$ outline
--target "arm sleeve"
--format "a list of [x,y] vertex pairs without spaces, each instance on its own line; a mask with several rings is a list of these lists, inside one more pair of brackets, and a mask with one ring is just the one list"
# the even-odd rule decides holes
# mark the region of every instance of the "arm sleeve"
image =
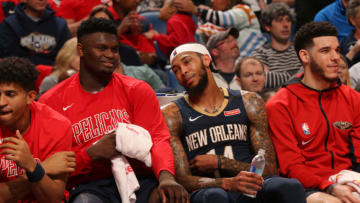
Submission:
[[191,42],[195,42],[195,38],[194,37],[195,33],[190,33],[188,28],[183,25],[186,25],[180,22],[173,21],[173,22],[167,24],[167,35],[162,34],[158,34],[158,35],[154,37],[154,39],[158,44],[161,50],[162,51],[168,56],[170,56],[171,52],[178,46],[185,43]]
[[266,104],[266,109],[268,114],[269,130],[270,135],[273,143],[275,147],[278,159],[280,170],[280,174],[290,178],[295,178],[299,180],[305,188],[317,188],[323,190],[333,183],[319,176],[313,174],[310,168],[307,167],[304,159],[298,146],[298,142],[296,137],[294,128],[293,127],[292,120],[286,105],[272,100]]
[[248,6],[239,4],[228,10],[224,11],[216,11],[212,9],[203,9],[200,15],[201,20],[205,22],[210,22],[216,25],[227,28],[231,27],[235,27],[236,29],[240,30],[251,25],[252,24],[256,22],[257,24],[257,18],[253,11]]
[[58,9],[57,10],[57,15],[65,19],[72,19],[76,21],[76,14],[74,9],[73,8],[74,2],[70,0],[61,0],[61,2]]
[[152,162],[152,167],[155,175],[158,178],[161,171],[164,170],[168,171],[174,175],[174,159],[170,145],[170,133],[165,122],[160,109],[156,96],[154,92],[148,84],[142,82],[136,85],[136,90],[131,92],[137,92],[137,94],[131,94],[131,103],[133,104],[132,111],[134,116],[134,120],[133,124],[141,126],[149,131],[152,138],[153,145],[151,150]]
[[287,72],[273,72],[269,71],[271,72],[266,72],[265,76],[266,76],[265,88],[278,88],[280,87],[291,78],[291,75]]

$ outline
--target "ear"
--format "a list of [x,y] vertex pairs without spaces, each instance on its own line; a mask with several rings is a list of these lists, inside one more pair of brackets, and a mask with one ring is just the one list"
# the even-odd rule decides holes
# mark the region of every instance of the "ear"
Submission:
[[239,77],[237,76],[235,76],[235,79],[238,85],[241,87],[241,81]]
[[211,57],[209,55],[205,54],[206,55],[202,55],[201,60],[202,58],[202,61],[205,66],[206,67],[210,67],[211,61]]
[[80,43],[78,43],[77,46],[78,53],[81,58],[84,54],[83,47],[84,46]]
[[219,52],[217,48],[215,48],[211,50],[211,53],[214,57],[217,56],[215,57],[219,56]]
[[271,26],[265,25],[264,26],[265,30],[268,32],[270,32]]
[[310,54],[307,50],[303,49],[302,48],[299,52],[299,56],[301,60],[304,64],[308,64],[310,61]]
[[355,19],[353,17],[349,17],[349,22],[350,20],[351,25],[355,26]]
[[31,90],[27,92],[27,95],[26,102],[28,105],[32,103],[35,99],[37,96],[37,92],[35,90]]

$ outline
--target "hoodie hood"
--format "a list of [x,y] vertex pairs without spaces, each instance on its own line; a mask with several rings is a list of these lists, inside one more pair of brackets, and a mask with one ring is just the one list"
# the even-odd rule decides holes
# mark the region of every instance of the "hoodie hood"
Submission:
[[303,77],[303,72],[302,74],[285,83],[282,87],[288,89],[291,93],[303,101],[313,98],[318,98],[320,94],[325,95],[329,94],[333,91],[340,87],[341,83],[340,80],[338,80],[332,84],[330,88],[322,90],[317,90],[310,87],[303,83],[301,80]]
[[[17,15],[18,19],[19,17],[21,21],[33,21],[30,17],[26,15],[25,11],[26,5],[26,3],[21,3],[17,5],[15,9],[15,15]],[[45,21],[46,20],[51,17],[55,14],[55,11],[50,8],[49,5],[47,5],[42,16],[41,17],[39,22]]]

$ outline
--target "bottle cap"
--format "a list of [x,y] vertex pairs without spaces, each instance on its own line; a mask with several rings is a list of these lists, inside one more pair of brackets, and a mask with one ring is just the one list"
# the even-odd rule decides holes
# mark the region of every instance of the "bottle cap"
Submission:
[[265,150],[263,149],[259,149],[258,154],[264,155],[265,154]]

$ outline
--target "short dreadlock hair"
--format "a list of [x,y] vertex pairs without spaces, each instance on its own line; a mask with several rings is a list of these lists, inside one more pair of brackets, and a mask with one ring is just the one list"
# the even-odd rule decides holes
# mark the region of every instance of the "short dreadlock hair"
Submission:
[[106,19],[102,18],[90,18],[89,20],[83,21],[78,29],[77,34],[78,41],[81,42],[81,38],[85,35],[86,35],[98,32],[107,33],[117,35],[117,30],[115,25],[113,21],[111,20]]

